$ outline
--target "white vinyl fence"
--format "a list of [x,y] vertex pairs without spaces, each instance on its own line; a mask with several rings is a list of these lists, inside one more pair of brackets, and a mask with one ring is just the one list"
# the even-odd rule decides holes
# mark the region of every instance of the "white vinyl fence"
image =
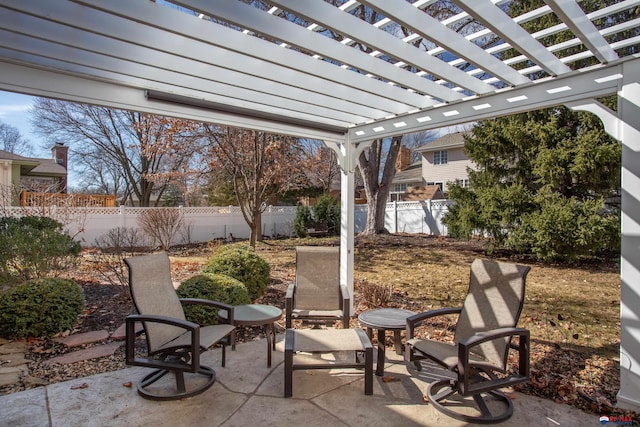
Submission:
[[[65,229],[84,246],[93,246],[97,238],[114,228],[123,227],[139,229],[138,219],[145,210],[160,208],[148,208],[119,206],[115,208],[96,207],[76,208],[47,208],[46,212],[38,208],[15,207],[2,209],[2,214],[15,216],[28,215],[44,215],[52,217],[65,224]],[[181,214],[182,226],[177,235],[174,244],[202,242],[218,239],[248,239],[250,231],[238,207],[184,207],[160,209],[177,209]],[[387,204],[385,219],[385,226],[391,233],[417,233],[437,235],[447,235],[447,228],[441,221],[450,203],[447,199],[434,201],[396,202]],[[264,236],[272,238],[294,236],[293,226],[296,214],[296,207],[286,206],[269,206],[262,215],[262,232]],[[363,231],[366,221],[367,205],[355,205],[355,232]]]

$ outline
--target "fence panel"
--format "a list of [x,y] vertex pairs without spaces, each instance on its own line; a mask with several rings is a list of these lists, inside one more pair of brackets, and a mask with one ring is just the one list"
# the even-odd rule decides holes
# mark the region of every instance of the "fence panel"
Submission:
[[[63,223],[70,234],[84,246],[94,246],[97,238],[117,227],[140,228],[139,218],[145,211],[159,208],[127,207],[123,206],[112,208],[107,207],[59,208],[54,206],[44,212],[42,208],[16,207],[3,208],[3,214],[12,216],[35,215],[44,215],[49,216]],[[180,211],[183,224],[175,239],[174,244],[201,242],[217,239],[247,239],[250,235],[250,231],[243,217],[239,207],[229,206],[227,207],[182,207],[161,209],[176,209]],[[419,233],[437,235],[447,235],[446,227],[441,221],[451,202],[447,200],[436,201],[396,202],[387,204],[385,215],[385,226],[391,233]],[[293,225],[296,214],[296,206],[276,206],[267,208],[262,215],[262,235],[268,238],[293,237]],[[354,212],[355,233],[359,233],[366,227],[367,205],[356,205]]]

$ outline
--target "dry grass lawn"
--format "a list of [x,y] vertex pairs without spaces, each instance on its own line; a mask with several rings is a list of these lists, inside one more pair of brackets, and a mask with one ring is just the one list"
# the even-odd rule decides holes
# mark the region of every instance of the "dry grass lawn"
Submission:
[[[618,260],[587,261],[574,265],[551,265],[538,263],[504,254],[487,254],[482,242],[458,242],[451,239],[424,236],[390,235],[357,240],[355,253],[356,313],[369,308],[363,298],[362,287],[376,285],[390,286],[393,292],[387,306],[403,307],[416,311],[461,305],[467,291],[469,266],[473,259],[480,257],[527,264],[532,267],[527,279],[526,301],[519,325],[530,329],[532,341],[531,357],[532,371],[531,382],[519,390],[569,404],[594,413],[615,413],[615,395],[619,389],[620,285]],[[273,284],[284,286],[293,280],[295,269],[295,246],[299,244],[338,245],[338,239],[321,239],[305,240],[292,239],[266,242],[258,245],[257,252],[271,264]],[[453,321],[433,325],[426,333],[432,337],[446,339],[451,336]]]

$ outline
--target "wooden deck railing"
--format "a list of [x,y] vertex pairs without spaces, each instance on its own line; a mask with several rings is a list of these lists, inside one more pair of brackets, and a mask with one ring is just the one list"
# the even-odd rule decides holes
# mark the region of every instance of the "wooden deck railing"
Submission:
[[53,193],[33,192],[23,191],[20,198],[21,206],[61,206],[84,207],[116,207],[115,196],[111,195],[87,194],[73,194]]

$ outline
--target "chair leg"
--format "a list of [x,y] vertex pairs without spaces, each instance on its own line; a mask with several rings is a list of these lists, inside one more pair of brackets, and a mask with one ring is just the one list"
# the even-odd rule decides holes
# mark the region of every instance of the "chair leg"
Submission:
[[[205,366],[201,366],[197,373],[206,377],[206,382],[190,391],[186,390],[186,385],[183,371],[174,371],[166,369],[156,369],[141,379],[137,384],[138,393],[143,397],[148,399],[162,401],[177,400],[194,396],[203,392],[210,388],[216,382],[216,375],[214,370]],[[163,393],[151,391],[149,387],[165,376],[168,372],[174,372],[176,383],[175,388],[176,392],[169,392]],[[162,388],[167,389],[163,386],[158,388]]]
[[186,391],[184,376],[184,372],[180,371],[176,371],[175,373],[176,381],[176,386],[179,394],[184,394]]
[[[427,396],[430,403],[439,411],[455,419],[467,422],[481,424],[492,424],[501,422],[510,418],[513,413],[513,405],[510,399],[502,393],[495,391],[490,391],[486,393],[497,400],[502,408],[502,410],[495,411],[495,414],[491,412],[483,395],[479,394],[473,395],[473,403],[466,400],[461,403],[462,396],[459,395],[455,383],[448,379],[444,379],[430,384],[427,390]],[[469,415],[453,409],[467,409],[473,406],[481,415]],[[460,399],[447,403],[447,399],[454,395],[458,395]],[[464,402],[470,402],[466,406]]]
[[224,367],[226,366],[226,346],[223,342],[222,347],[222,357],[221,366]]
[[285,385],[284,397],[287,398],[292,396],[292,389],[293,361],[294,339],[295,335],[293,329],[287,329],[285,333],[284,374],[285,378],[284,379]]
[[285,386],[284,397],[292,397],[292,386],[293,364],[293,351],[288,349],[285,352],[285,368],[284,366],[285,372]]

